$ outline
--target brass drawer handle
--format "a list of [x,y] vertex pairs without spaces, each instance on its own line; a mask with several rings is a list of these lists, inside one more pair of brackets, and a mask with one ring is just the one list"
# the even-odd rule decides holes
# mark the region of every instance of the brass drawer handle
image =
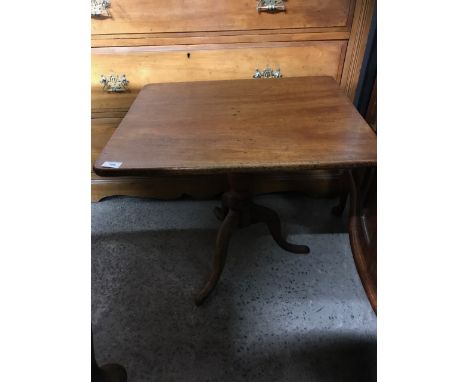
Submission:
[[125,74],[119,75],[111,74],[107,76],[101,75],[100,83],[103,85],[103,90],[107,91],[108,92],[124,92],[128,90],[126,86],[130,83],[129,82],[126,78]]
[[284,2],[286,0],[258,0],[257,5],[257,12],[268,12],[273,13],[277,12],[286,11],[286,8]]
[[272,68],[268,67],[261,71],[257,68],[253,76],[253,78],[257,79],[258,78],[280,78],[283,76],[279,67],[277,70],[273,70]]
[[110,0],[91,0],[91,17],[110,17],[110,14],[108,9],[110,6]]

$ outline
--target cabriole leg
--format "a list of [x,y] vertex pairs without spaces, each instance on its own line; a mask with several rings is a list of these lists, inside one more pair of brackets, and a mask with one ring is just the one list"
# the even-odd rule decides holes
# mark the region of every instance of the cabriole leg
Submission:
[[280,219],[277,213],[271,209],[260,205],[252,204],[251,209],[252,218],[253,222],[262,222],[266,224],[273,238],[278,245],[283,249],[289,252],[300,254],[306,254],[310,252],[309,247],[304,245],[298,245],[287,242],[282,233],[281,228],[281,224]]
[[228,246],[230,238],[235,229],[238,227],[240,219],[240,213],[230,209],[219,229],[217,236],[214,256],[213,259],[213,269],[206,284],[196,297],[195,300],[196,305],[200,305],[213,290],[217,283],[223,270],[225,264]]

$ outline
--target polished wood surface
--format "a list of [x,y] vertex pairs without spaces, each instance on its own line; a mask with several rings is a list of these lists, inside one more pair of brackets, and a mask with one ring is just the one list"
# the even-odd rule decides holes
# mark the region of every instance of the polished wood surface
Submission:
[[[92,113],[105,111],[118,112],[127,111],[143,86],[149,83],[200,81],[237,79],[251,79],[257,68],[262,70],[269,65],[274,69],[281,68],[284,77],[314,76],[327,75],[339,81],[346,50],[346,41],[310,41],[308,42],[271,43],[205,45],[189,46],[113,48],[92,49]],[[106,75],[111,73],[125,74],[129,82],[128,91],[124,93],[107,93],[99,82],[102,74]]]
[[183,2],[176,0],[112,0],[109,10],[112,17],[93,19],[91,25],[93,34],[143,33],[208,31],[241,31],[259,29],[304,28],[347,26],[352,15],[353,0],[291,0],[287,2],[287,12],[273,14],[265,13],[257,13],[256,8],[257,0],[249,1],[192,0],[188,2]]
[[377,171],[375,167],[365,169],[353,170],[347,170],[350,193],[350,208],[348,228],[351,247],[356,267],[362,283],[374,312],[377,313]]
[[[303,170],[376,165],[376,136],[334,80],[329,77],[299,77],[270,80],[244,80],[157,84],[145,86],[113,135],[94,165],[95,172],[101,176],[162,174],[167,173],[204,173]],[[118,170],[101,167],[104,161],[123,162]]]

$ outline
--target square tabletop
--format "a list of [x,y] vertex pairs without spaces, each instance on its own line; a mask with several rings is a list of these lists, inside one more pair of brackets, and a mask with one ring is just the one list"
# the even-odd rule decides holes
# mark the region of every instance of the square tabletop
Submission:
[[322,168],[345,168],[376,165],[376,135],[355,108],[343,91],[331,77],[296,77],[286,78],[150,84],[143,87],[129,110],[94,164],[95,173],[102,176],[139,175],[151,175],[165,173],[197,173],[302,170]]

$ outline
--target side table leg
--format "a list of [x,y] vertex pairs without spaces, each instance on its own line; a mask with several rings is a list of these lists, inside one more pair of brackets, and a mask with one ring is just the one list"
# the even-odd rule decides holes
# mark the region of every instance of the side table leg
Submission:
[[346,190],[347,191],[343,191],[340,195],[339,203],[335,206],[332,208],[332,212],[335,216],[339,217],[343,215],[344,210],[346,206],[348,195],[348,191]]
[[344,172],[341,177],[340,184],[341,182],[341,190],[338,204],[332,208],[332,214],[338,217],[342,216],[347,203],[347,202],[349,191],[348,181],[346,172]]
[[195,303],[197,306],[202,304],[217,284],[224,267],[228,248],[229,240],[232,234],[239,224],[240,220],[240,212],[230,209],[227,215],[223,221],[220,227],[217,235],[215,251],[213,261],[213,269],[206,284],[205,285],[195,298]]
[[253,222],[262,222],[266,224],[273,238],[280,247],[285,250],[289,252],[300,254],[306,254],[310,252],[309,247],[304,245],[298,245],[287,242],[283,236],[281,230],[281,225],[280,220],[278,214],[274,211],[266,207],[254,204],[251,204],[251,214]]

